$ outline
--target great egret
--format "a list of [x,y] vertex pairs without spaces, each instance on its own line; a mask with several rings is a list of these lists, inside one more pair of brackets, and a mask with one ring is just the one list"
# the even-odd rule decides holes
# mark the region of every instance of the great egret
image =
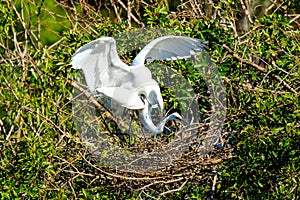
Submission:
[[144,127],[154,133],[161,133],[166,122],[171,119],[181,119],[179,113],[174,113],[165,118],[158,126],[154,125],[151,117],[152,107],[157,106],[162,114],[163,112],[163,100],[158,83],[152,77],[150,70],[144,66],[145,62],[149,63],[155,60],[175,60],[190,57],[194,51],[202,50],[204,46],[204,41],[188,37],[180,36],[166,36],[155,39],[143,48],[133,61],[131,67],[121,61],[117,53],[115,40],[111,37],[103,37],[95,40],[83,46],[76,51],[72,58],[71,65],[76,69],[82,69],[89,89],[93,93],[101,93],[111,98],[123,107],[134,110],[139,110],[139,118]]

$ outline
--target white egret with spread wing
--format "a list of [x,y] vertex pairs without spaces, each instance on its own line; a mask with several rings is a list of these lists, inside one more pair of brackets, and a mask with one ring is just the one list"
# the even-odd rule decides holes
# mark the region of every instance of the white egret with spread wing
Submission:
[[110,37],[103,37],[95,40],[83,46],[76,51],[72,58],[71,65],[76,69],[82,69],[84,73],[85,79],[89,89],[93,94],[101,93],[111,98],[123,107],[133,110],[139,110],[139,120],[145,128],[154,133],[159,133],[163,132],[164,126],[168,120],[181,118],[178,113],[173,113],[161,121],[160,125],[154,125],[151,116],[152,108],[157,107],[163,115],[163,100],[158,83],[153,79],[150,70],[144,65],[155,60],[173,60],[191,57],[194,51],[202,50],[204,46],[204,41],[188,37],[180,36],[164,36],[154,40],[144,47],[135,58],[130,66],[121,61],[117,53],[115,40]]

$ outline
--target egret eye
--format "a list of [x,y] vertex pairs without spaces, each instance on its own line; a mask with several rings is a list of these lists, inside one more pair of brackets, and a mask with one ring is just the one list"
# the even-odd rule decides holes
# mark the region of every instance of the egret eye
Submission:
[[139,94],[140,98],[145,105],[145,103],[146,98],[145,94],[141,93],[143,94]]

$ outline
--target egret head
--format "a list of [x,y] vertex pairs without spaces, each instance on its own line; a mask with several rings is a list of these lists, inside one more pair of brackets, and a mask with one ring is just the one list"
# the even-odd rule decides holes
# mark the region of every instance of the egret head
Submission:
[[142,90],[140,91],[140,95],[143,95],[151,106],[153,106],[153,108],[157,107],[162,114],[163,112],[163,100],[160,89],[159,85],[155,82],[155,84],[152,84],[143,86]]

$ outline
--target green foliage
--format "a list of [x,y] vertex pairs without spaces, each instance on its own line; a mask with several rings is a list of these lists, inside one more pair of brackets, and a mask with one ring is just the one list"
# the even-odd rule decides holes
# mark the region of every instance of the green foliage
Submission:
[[227,165],[226,169],[222,175],[224,176],[227,185],[221,185],[220,188],[221,193],[227,198],[237,198],[242,195],[248,198],[246,199],[267,199],[276,197],[276,199],[293,199],[297,194],[297,184],[299,180],[298,174],[299,170],[299,157],[294,155],[299,154],[299,149],[296,144],[299,143],[299,133],[295,129],[287,132],[285,127],[275,128],[258,131],[253,127],[248,126],[240,135],[241,140],[237,145],[237,159]]
[[[76,75],[69,65],[71,55],[82,45],[101,36],[113,36],[129,29],[128,22],[124,20],[116,22],[103,16],[89,7],[76,1],[74,6],[59,4],[55,1],[13,1],[0,0],[0,137],[0,199],[35,199],[39,198],[52,199],[129,199],[157,197],[172,186],[181,187],[171,183],[157,182],[142,189],[141,181],[129,180],[103,173],[101,168],[81,143],[73,122],[71,97],[73,88],[68,84],[68,80],[74,80]],[[168,28],[185,35],[209,41],[207,49],[219,70],[226,87],[228,105],[225,131],[234,132],[234,153],[232,158],[204,169],[200,168],[182,178],[188,182],[178,191],[171,192],[161,198],[174,199],[207,199],[213,196],[217,199],[296,199],[300,193],[299,178],[300,111],[299,88],[300,39],[299,22],[293,14],[299,12],[299,1],[278,1],[274,8],[274,12],[261,15],[251,24],[248,32],[240,31],[239,26],[234,27],[244,15],[239,1],[216,1],[212,4],[204,6],[205,10],[213,9],[222,15],[217,19],[213,19],[209,12],[202,16],[191,6],[178,8],[176,15],[170,14],[167,1],[161,1],[156,4],[137,7],[137,3],[132,6],[134,10],[143,11],[139,21],[150,27]],[[206,87],[201,76],[192,66],[182,61],[169,64],[184,75],[197,93],[202,95],[199,100],[201,112],[209,110]],[[176,105],[176,99],[172,91],[164,89],[163,97],[169,97],[167,104]],[[212,191],[211,169],[219,168],[215,192]],[[138,51],[127,52],[121,49],[123,59],[129,63]],[[148,43],[137,38],[128,45],[139,46],[138,42]],[[185,14],[188,10],[198,16]]]
[[[49,45],[60,39],[62,32],[70,28],[71,22],[64,17],[68,15],[62,6],[58,5],[54,0],[49,0],[45,1],[41,0],[37,1],[27,0],[18,0],[14,2],[16,10],[23,15],[22,18],[24,19],[19,19],[17,23],[22,23],[23,29],[29,29],[34,30],[36,35],[40,38],[40,42],[46,45]],[[21,28],[21,26],[18,27]]]

